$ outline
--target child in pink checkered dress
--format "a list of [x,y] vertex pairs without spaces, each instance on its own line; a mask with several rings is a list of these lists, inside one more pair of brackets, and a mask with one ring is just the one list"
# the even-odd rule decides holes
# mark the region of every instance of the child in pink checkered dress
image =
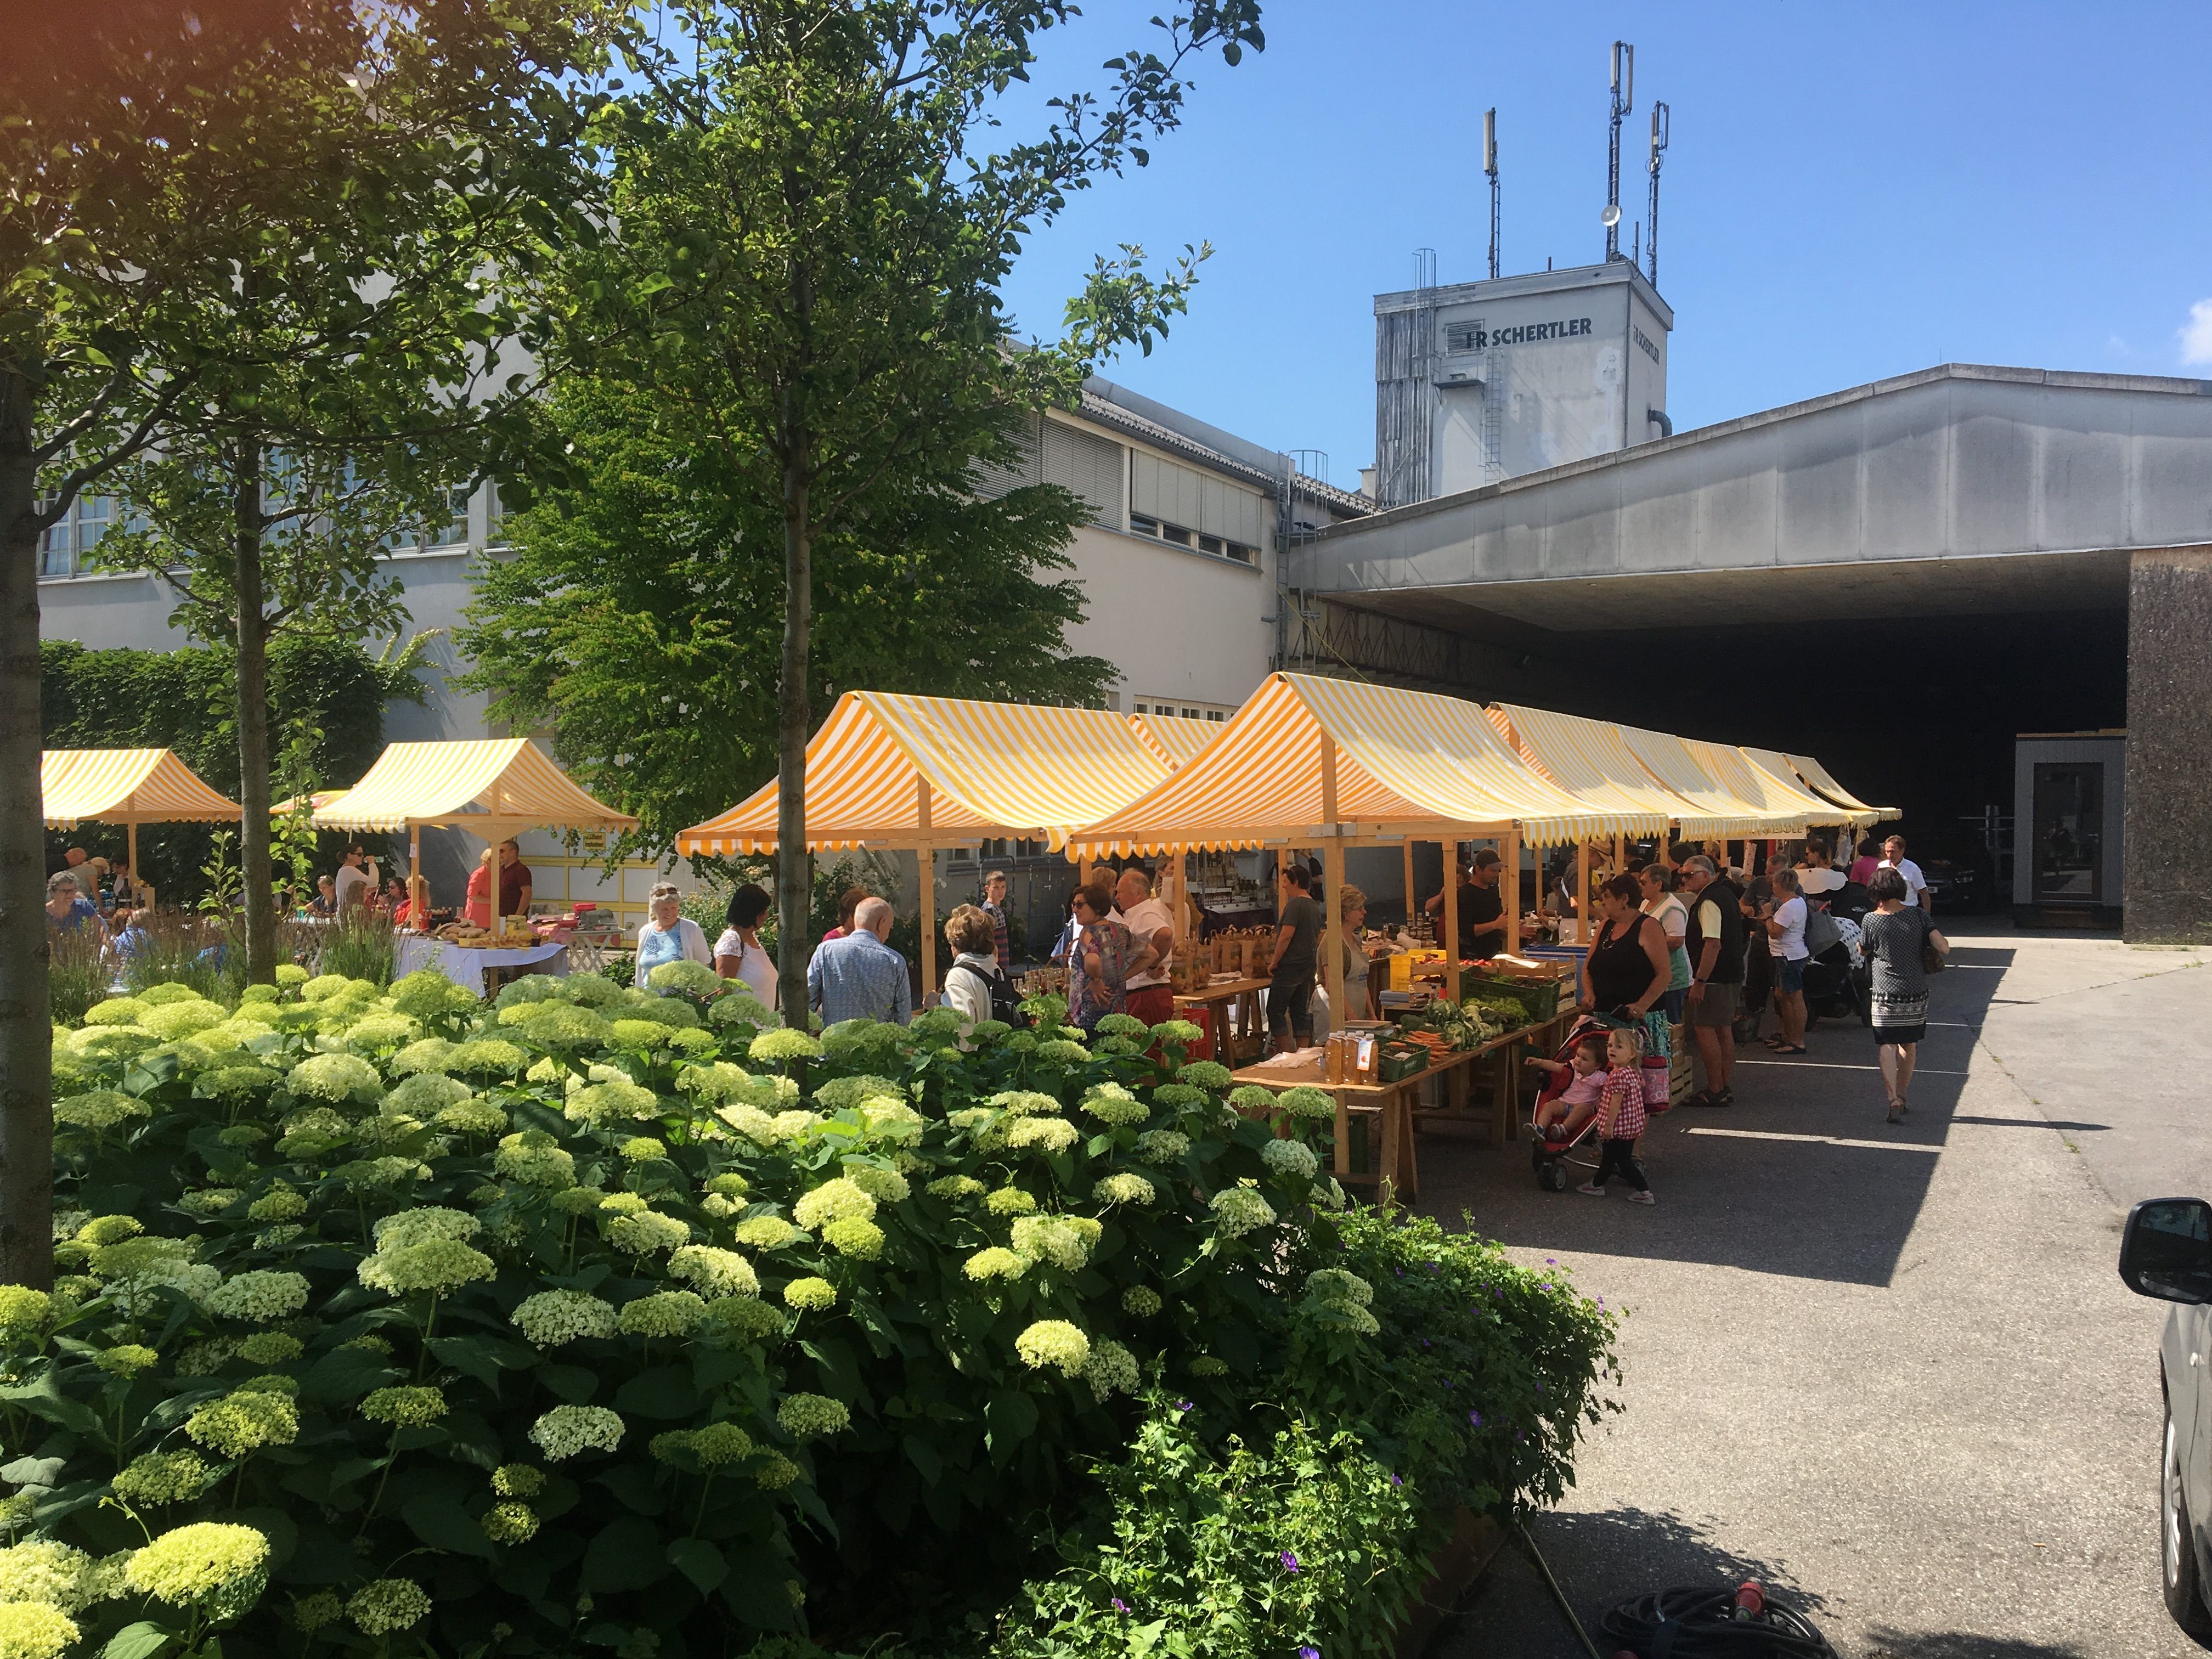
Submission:
[[1635,1154],[1636,1144],[1647,1124],[1641,1029],[1632,1027],[1610,1032],[1607,1038],[1607,1065],[1598,1109],[1598,1133],[1601,1144],[1601,1164],[1592,1181],[1577,1188],[1586,1195],[1605,1196],[1609,1178],[1616,1172],[1632,1186],[1631,1202],[1656,1203]]

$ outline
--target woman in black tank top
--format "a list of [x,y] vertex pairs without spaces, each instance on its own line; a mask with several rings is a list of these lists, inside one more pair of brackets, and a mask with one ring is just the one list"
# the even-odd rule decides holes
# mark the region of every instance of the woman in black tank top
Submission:
[[1581,1004],[1584,1012],[1613,1012],[1625,1008],[1629,1014],[1641,1018],[1658,1000],[1669,982],[1669,962],[1662,928],[1639,911],[1640,890],[1634,878],[1624,875],[1611,878],[1599,892],[1598,907],[1605,922],[1589,952],[1585,964],[1586,994]]

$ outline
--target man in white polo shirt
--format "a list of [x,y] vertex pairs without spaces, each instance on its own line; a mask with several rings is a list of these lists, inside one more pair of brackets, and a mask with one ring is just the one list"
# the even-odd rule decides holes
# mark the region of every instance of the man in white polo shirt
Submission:
[[1163,1024],[1176,1018],[1169,960],[1172,950],[1173,920],[1166,905],[1152,895],[1151,878],[1142,868],[1133,865],[1121,872],[1115,886],[1115,918],[1136,938],[1137,953],[1128,963],[1126,982],[1126,1012],[1152,1026]]
[[1905,904],[1923,909],[1932,915],[1932,895],[1929,892],[1922,870],[1905,856],[1906,843],[1901,836],[1893,835],[1883,844],[1884,859],[1881,866],[1896,870],[1904,880],[1907,889]]

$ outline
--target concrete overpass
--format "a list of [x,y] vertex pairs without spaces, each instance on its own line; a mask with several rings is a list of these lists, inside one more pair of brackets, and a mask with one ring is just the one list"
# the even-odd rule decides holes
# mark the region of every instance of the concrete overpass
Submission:
[[[1703,629],[1759,630],[1825,621],[1950,618],[1970,629],[2009,615],[2124,616],[2128,759],[2124,898],[2130,937],[2212,939],[2212,382],[1948,364],[1401,508],[1326,532],[1295,554],[1290,583],[1313,599],[1483,641],[1557,641],[1596,649],[1602,636]],[[1921,706],[1908,719],[1938,721],[1942,709]]]

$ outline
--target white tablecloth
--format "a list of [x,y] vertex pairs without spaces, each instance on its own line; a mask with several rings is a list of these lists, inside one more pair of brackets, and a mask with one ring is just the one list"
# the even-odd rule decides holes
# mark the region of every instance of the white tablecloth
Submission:
[[484,994],[484,969],[531,967],[557,977],[568,975],[566,943],[542,944],[527,947],[483,949],[461,946],[424,935],[403,935],[397,943],[394,978],[426,968],[434,969],[453,981],[479,995]]

